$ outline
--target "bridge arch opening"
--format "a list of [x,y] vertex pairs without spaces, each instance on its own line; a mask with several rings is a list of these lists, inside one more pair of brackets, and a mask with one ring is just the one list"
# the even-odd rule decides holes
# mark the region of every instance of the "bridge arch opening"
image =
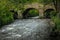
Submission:
[[39,16],[39,11],[37,9],[33,8],[29,8],[25,10],[22,14],[24,19],[36,16]]
[[18,13],[16,11],[12,10],[9,11],[13,13],[13,16],[14,20],[18,19]]
[[51,12],[56,11],[53,9],[46,9],[48,10],[44,11],[44,17],[50,19],[51,17]]

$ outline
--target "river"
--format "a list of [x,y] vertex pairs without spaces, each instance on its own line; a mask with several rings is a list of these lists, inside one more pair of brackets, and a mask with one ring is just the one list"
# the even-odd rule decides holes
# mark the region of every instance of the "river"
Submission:
[[49,23],[50,23],[50,19],[18,19],[20,20],[16,20],[12,23],[4,26],[0,29],[0,40],[48,40],[49,35],[52,29],[52,28]]

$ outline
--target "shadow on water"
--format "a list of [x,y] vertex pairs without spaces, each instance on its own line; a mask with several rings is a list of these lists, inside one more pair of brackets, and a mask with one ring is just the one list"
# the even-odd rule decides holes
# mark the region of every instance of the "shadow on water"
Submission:
[[50,32],[52,33],[49,35],[49,40],[60,40],[60,32],[56,32],[58,31],[54,32]]

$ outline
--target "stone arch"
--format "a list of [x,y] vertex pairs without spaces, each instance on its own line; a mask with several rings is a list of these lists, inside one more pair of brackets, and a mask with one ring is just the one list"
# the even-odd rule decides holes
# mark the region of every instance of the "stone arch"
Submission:
[[13,17],[15,19],[13,20],[18,19],[18,13],[16,11],[12,10],[9,11],[13,13]]
[[44,12],[44,17],[47,18],[51,18],[50,14],[52,11],[56,11],[52,8],[48,9],[47,8]]
[[[28,13],[29,11],[34,9],[36,8],[27,8],[27,10],[26,8],[22,14],[23,18],[27,18],[28,15],[29,17]],[[37,9],[35,9],[39,11],[38,12],[40,11]]]

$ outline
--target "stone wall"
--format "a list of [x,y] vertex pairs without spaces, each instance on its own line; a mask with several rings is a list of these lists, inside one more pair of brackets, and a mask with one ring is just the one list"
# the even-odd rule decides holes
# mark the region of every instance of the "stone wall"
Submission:
[[24,10],[20,10],[18,12],[18,18],[23,18],[22,13],[21,11],[23,11],[23,12],[27,9],[31,8],[35,8],[35,9],[39,10],[39,15],[40,17],[45,15],[43,15],[43,14],[45,10],[50,9],[54,9],[55,11],[55,8],[53,4],[49,4],[44,6],[43,4],[37,3],[34,3],[30,4],[25,4],[24,6]]

